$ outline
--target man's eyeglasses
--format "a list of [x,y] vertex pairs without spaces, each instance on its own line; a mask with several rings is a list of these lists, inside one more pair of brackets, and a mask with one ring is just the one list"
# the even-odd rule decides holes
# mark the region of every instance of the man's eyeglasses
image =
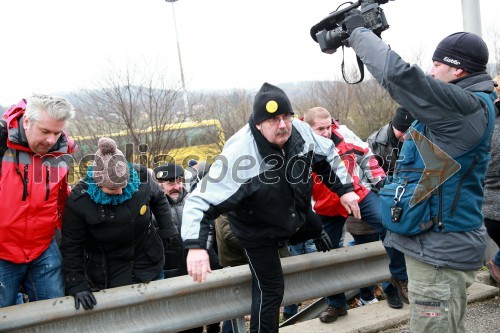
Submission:
[[272,118],[267,119],[268,123],[272,125],[277,125],[282,121],[284,121],[286,123],[290,123],[293,119],[294,114],[292,113],[286,113],[280,116],[276,116]]

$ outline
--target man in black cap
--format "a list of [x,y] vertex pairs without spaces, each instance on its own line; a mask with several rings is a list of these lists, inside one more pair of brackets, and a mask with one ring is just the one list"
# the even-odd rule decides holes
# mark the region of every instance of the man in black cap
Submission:
[[[186,196],[188,193],[183,184],[184,178],[184,170],[181,166],[174,163],[167,163],[156,168],[152,171],[157,182],[165,194],[170,205],[172,214],[172,218],[180,233],[182,222],[182,213]],[[183,246],[169,249],[165,250],[165,263],[164,268],[165,278],[168,278],[187,274],[185,263],[185,258],[184,254],[185,250]],[[182,240],[179,234],[179,243],[182,244]]]
[[[182,217],[185,201],[189,193],[184,184],[184,170],[180,165],[173,163],[167,163],[155,168],[153,172],[156,180],[165,194],[170,204],[173,219],[180,232],[182,224]],[[184,247],[174,249],[174,251],[166,251],[165,254],[166,258],[165,263],[165,276],[166,278],[188,274],[185,265]],[[178,239],[182,242],[181,238]]]
[[371,134],[366,141],[374,154],[378,156],[379,160],[379,163],[387,175],[392,175],[398,155],[404,141],[404,135],[414,120],[413,116],[408,111],[401,107],[398,107],[391,121],[390,122]]
[[316,135],[308,125],[299,121],[293,121],[293,111],[290,101],[282,89],[265,82],[254,98],[253,112],[247,124],[228,140],[221,154],[212,165],[209,172],[186,200],[183,217],[182,237],[188,250],[187,268],[194,281],[202,282],[206,281],[206,273],[211,271],[206,250],[208,246],[210,221],[223,213],[227,213],[232,231],[244,249],[253,276],[250,332],[278,332],[280,308],[284,291],[284,280],[277,248],[287,240],[301,241],[313,238],[319,251],[329,250],[331,245],[319,221],[311,209],[312,180],[311,170],[322,176],[323,181],[329,189],[337,193],[347,211],[359,217],[358,197],[354,192],[345,167],[335,149],[332,141]]
[[[154,169],[153,172],[155,179],[163,190],[170,204],[173,219],[180,233],[182,223],[182,216],[185,202],[188,192],[184,185],[184,170],[180,165],[173,163],[167,163]],[[164,268],[165,278],[175,277],[187,274],[185,262],[185,246],[170,248],[165,251],[165,263]],[[210,261],[212,266],[219,268],[217,255],[214,250],[209,250]],[[207,333],[212,333],[219,332],[219,323],[207,325]],[[199,333],[203,332],[203,327],[198,327],[182,332],[191,333]],[[182,240],[179,235],[179,242],[182,243]]]
[[490,141],[494,126],[494,101],[496,97],[493,80],[486,72],[488,60],[488,49],[482,38],[472,33],[460,32],[449,35],[439,43],[432,58],[434,63],[426,74],[417,66],[408,64],[383,41],[370,30],[364,28],[364,19],[359,11],[351,11],[342,24],[350,36],[347,41],[374,77],[388,92],[395,101],[410,112],[416,121],[407,132],[391,182],[386,183],[380,193],[383,221],[388,231],[384,244],[404,252],[409,280],[410,326],[412,332],[465,332],[464,319],[467,301],[466,290],[474,281],[475,271],[482,267],[487,237],[481,210],[483,200],[483,186],[489,159]]

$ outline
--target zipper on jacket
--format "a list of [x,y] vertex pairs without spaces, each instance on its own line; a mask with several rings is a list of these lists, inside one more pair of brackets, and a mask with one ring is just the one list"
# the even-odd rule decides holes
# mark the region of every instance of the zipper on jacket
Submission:
[[102,245],[100,245],[101,258],[101,262],[102,268],[104,275],[104,288],[102,289],[107,289],[108,287],[108,274],[107,270],[106,257]]
[[16,150],[16,156],[15,154],[16,161],[15,166],[16,172],[20,177],[22,181],[23,185],[23,194],[22,201],[26,201],[26,199],[28,195],[28,165],[24,165],[24,178],[19,169],[19,152],[20,151]]
[[50,184],[49,186],[50,180],[50,171],[48,165],[46,168],[46,193],[45,200],[46,202],[49,198],[50,190]]
[[440,230],[444,229],[444,226],[442,222],[442,201],[443,195],[442,186],[439,186],[438,189],[438,202],[439,200],[438,209],[438,229]]
[[478,162],[479,156],[476,156],[467,170],[461,178],[458,185],[456,193],[454,198],[452,207],[450,212],[450,216],[453,216],[455,210],[458,203],[458,199],[460,194],[461,188],[465,179],[469,176]]
[[29,183],[28,174],[28,165],[24,165],[24,186],[23,197],[23,201],[25,201],[28,195],[28,181]]

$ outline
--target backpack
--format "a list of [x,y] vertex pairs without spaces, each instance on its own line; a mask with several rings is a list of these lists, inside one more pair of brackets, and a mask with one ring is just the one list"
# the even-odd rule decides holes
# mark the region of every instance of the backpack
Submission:
[[1,166],[2,160],[6,150],[8,149],[7,144],[8,134],[7,121],[8,119],[18,117],[19,113],[24,111],[27,103],[26,99],[22,99],[19,103],[10,107],[3,115],[0,120],[0,177],[1,175]]

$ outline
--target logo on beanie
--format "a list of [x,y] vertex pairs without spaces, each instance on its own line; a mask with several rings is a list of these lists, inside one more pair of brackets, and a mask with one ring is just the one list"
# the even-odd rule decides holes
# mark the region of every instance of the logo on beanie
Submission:
[[266,111],[269,113],[275,113],[277,110],[278,109],[278,105],[276,101],[272,100],[268,102],[267,101],[266,107]]
[[444,57],[443,61],[445,61],[452,64],[456,65],[460,65],[460,61],[456,60],[457,59],[452,59],[448,57]]

